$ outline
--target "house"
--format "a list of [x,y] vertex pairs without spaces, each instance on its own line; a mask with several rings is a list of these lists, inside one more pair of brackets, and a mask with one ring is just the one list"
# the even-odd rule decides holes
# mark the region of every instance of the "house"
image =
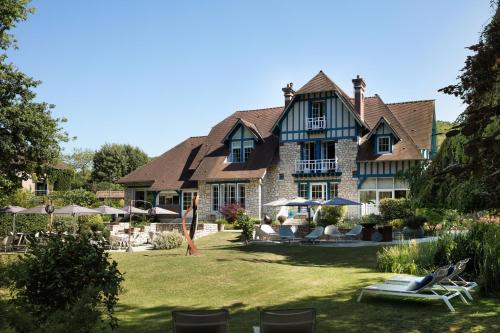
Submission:
[[118,200],[124,200],[125,198],[125,194],[123,190],[102,190],[100,191],[96,191],[96,196],[99,201],[104,202],[109,199]]
[[[43,176],[32,175],[25,180],[21,180],[21,188],[37,196],[42,196],[49,195],[53,191],[58,189],[58,184],[57,180],[50,178],[48,174],[41,175]],[[57,171],[64,173],[72,173],[70,166],[62,162],[58,162],[50,165],[48,167],[52,172]]]
[[200,194],[199,211],[201,220],[218,217],[221,206],[235,202],[244,207],[248,214],[260,218],[271,210],[262,204],[281,198],[291,198],[297,196],[314,199],[325,199],[340,197],[362,202],[362,207],[349,207],[352,216],[376,212],[380,199],[405,197],[408,193],[408,185],[396,176],[399,172],[407,170],[420,161],[431,158],[436,151],[436,125],[434,100],[385,103],[379,95],[365,97],[365,81],[359,76],[352,80],[354,93],[352,97],[345,92],[321,71],[296,92],[290,82],[284,89],[284,106],[246,111],[237,111],[213,127],[207,136],[189,138],[154,160],[119,180],[126,188],[126,198],[144,200],[180,213],[190,206],[194,195]]

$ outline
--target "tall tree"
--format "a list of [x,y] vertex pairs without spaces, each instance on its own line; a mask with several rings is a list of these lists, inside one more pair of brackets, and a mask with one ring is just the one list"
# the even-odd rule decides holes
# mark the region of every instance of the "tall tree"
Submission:
[[148,162],[149,158],[141,149],[129,145],[115,144],[105,144],[94,155],[93,163],[92,180],[95,182],[108,182],[113,183],[122,177],[144,164]]
[[439,91],[459,97],[467,105],[466,109],[458,118],[454,127],[450,130],[435,160],[428,165],[422,165],[413,171],[410,177],[410,187],[415,205],[453,208],[467,212],[483,210],[497,210],[500,206],[500,130],[500,18],[499,1],[494,1],[492,7],[495,13],[490,22],[483,30],[478,43],[468,48],[474,53],[467,58],[458,83],[444,88]]
[[33,13],[34,9],[30,5],[30,0],[1,0],[0,5],[0,140],[0,196],[9,195],[19,184],[20,178],[26,179],[33,173],[42,173],[44,166],[56,160],[60,153],[59,142],[67,139],[67,134],[62,131],[60,124],[65,119],[53,119],[50,110],[55,106],[41,102],[35,102],[36,95],[34,89],[41,83],[21,72],[14,64],[7,61],[7,51],[12,48],[17,48],[16,41],[13,35],[9,33],[19,22],[26,20],[29,14]]

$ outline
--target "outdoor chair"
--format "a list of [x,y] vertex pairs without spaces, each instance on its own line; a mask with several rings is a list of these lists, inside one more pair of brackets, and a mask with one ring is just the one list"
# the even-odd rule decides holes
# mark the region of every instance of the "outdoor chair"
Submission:
[[332,225],[329,225],[325,228],[324,233],[327,238],[327,239],[334,238],[341,238],[343,235],[338,229],[336,226]]
[[273,228],[270,225],[266,224],[262,224],[256,228],[256,235],[257,235],[259,239],[265,239],[269,240],[271,239],[275,239],[279,237],[279,234],[275,232]]
[[355,225],[351,230],[341,236],[343,238],[359,238],[362,232],[363,227],[360,225]]
[[[460,277],[460,274],[465,270],[467,262],[469,261],[469,258],[463,260],[459,261],[454,265],[450,266],[448,273],[448,275],[435,287],[440,288],[445,287],[446,289],[459,291],[463,293],[471,300],[474,300],[470,292],[479,285],[475,282],[469,282]],[[388,279],[385,283],[396,283],[407,284],[415,282],[421,282],[425,277],[410,275],[397,275]]]
[[296,239],[295,234],[297,230],[297,227],[292,225],[293,226],[287,225],[281,225],[279,231],[279,235],[280,239],[289,241],[290,242]]
[[2,245],[4,249],[4,252],[7,252],[7,250],[12,250],[13,248],[13,244],[14,238],[12,235],[8,235],[3,238]]
[[228,322],[229,324],[229,311],[226,309],[219,309],[217,310],[196,310],[176,311],[172,311],[173,325],[173,333],[225,333],[229,332]]
[[468,304],[466,300],[460,292],[455,290],[450,290],[443,286],[438,289],[433,287],[447,277],[449,266],[439,268],[433,275],[432,273],[418,282],[413,282],[409,284],[404,284],[384,283],[376,284],[362,288],[362,290],[357,300],[359,303],[364,295],[370,295],[379,296],[377,295],[391,296],[403,298],[415,298],[437,300],[443,301],[447,306],[451,312],[455,311],[450,302],[451,299],[458,296],[466,304]]
[[260,327],[254,327],[254,333],[311,333],[315,331],[316,310],[313,308],[306,308],[302,309],[272,310],[271,309],[260,311]]
[[311,232],[307,235],[305,237],[306,240],[314,243],[316,241],[323,235],[324,229],[322,226],[318,226],[320,227],[317,227]]

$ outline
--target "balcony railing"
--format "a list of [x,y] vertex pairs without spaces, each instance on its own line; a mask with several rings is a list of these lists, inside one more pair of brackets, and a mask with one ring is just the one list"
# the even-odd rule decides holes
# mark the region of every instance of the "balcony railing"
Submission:
[[295,171],[298,173],[319,173],[334,172],[338,172],[337,156],[332,159],[310,160],[299,160],[295,161]]
[[326,128],[326,118],[324,115],[323,117],[307,118],[306,127],[307,130],[321,130]]

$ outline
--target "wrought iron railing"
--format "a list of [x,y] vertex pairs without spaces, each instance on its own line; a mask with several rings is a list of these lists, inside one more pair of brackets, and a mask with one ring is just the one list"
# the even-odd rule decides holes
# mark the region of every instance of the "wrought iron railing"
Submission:
[[299,160],[295,161],[295,171],[298,173],[316,173],[337,172],[338,170],[337,156],[332,159],[308,160]]
[[306,127],[307,130],[318,130],[325,129],[326,127],[326,117],[324,116],[321,117],[307,118]]

